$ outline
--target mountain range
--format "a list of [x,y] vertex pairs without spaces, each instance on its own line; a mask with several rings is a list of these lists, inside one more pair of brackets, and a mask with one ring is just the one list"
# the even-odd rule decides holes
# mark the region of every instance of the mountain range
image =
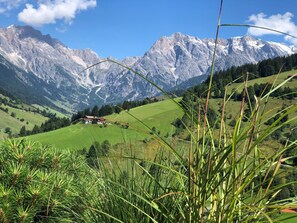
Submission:
[[[79,50],[71,49],[58,40],[48,35],[44,35],[39,31],[29,26],[13,26],[5,28],[0,28],[0,88],[5,90],[30,103],[42,104],[71,111],[85,107],[107,103],[114,103],[126,100],[134,100],[152,96],[159,93],[157,89],[129,70],[114,63],[107,62],[99,64],[89,69],[86,68],[105,59],[99,56],[93,51],[89,49]],[[215,44],[215,39],[203,39],[179,33],[175,33],[168,37],[162,37],[154,43],[152,47],[142,56],[125,58],[119,62],[140,73],[163,89],[168,91],[179,86],[185,88],[196,82],[206,78],[209,73]],[[286,56],[297,52],[296,47],[278,43],[265,41],[248,36],[225,39],[219,39],[217,49],[215,69],[220,70],[226,69],[232,66],[238,66],[248,63],[256,63],[262,60],[279,56]]]

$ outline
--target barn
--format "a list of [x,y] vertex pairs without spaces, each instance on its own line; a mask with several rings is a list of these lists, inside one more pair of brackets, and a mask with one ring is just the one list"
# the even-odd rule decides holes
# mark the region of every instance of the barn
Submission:
[[82,123],[87,124],[104,124],[106,123],[106,119],[101,117],[93,116],[85,116],[80,119]]

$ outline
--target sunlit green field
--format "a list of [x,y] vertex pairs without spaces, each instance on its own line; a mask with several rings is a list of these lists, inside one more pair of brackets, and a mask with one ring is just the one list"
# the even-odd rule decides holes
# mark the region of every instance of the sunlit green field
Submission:
[[[270,83],[275,85],[276,86],[288,79],[288,75],[297,73],[297,70],[290,70],[292,71],[282,72],[282,73],[269,76],[265,77],[258,78],[250,80],[247,82],[247,86],[252,86],[257,83],[257,84],[266,83]],[[235,83],[226,88],[228,89],[228,93],[231,93],[232,89],[237,89],[238,92],[241,92],[243,88],[244,83]],[[293,88],[297,87],[297,82],[296,78],[294,79],[289,80],[291,81],[286,82],[284,86],[288,87]]]
[[[174,132],[175,128],[171,124],[176,118],[181,117],[183,113],[179,107],[173,101],[169,100],[159,102],[150,104],[132,109],[128,112],[123,111],[119,114],[115,114],[105,117],[110,121],[123,123],[127,122],[134,129],[141,132],[145,130],[144,124],[149,126],[150,128],[155,127],[157,131],[161,131],[161,135],[170,134]],[[180,101],[177,98],[176,101]]]
[[55,114],[56,114],[56,116],[61,118],[66,117],[66,115],[58,111],[46,106],[42,106],[35,104],[31,105],[35,107],[33,108],[39,108],[41,110],[45,110],[50,113]]
[[[31,112],[27,112],[23,110],[14,108],[7,106],[2,105],[2,108],[8,108],[8,113],[4,112],[5,111],[0,110],[0,127],[1,131],[0,134],[0,138],[1,140],[1,135],[2,133],[2,138],[7,136],[7,134],[4,134],[5,128],[9,127],[11,129],[12,133],[19,133],[21,126],[25,126],[27,130],[31,130],[34,126],[34,125],[38,125],[40,126],[43,122],[47,120],[47,118],[37,113]],[[10,116],[14,112],[15,116],[15,117]]]
[[84,148],[89,148],[91,144],[95,141],[101,142],[107,139],[113,144],[128,141],[134,141],[139,140],[145,138],[145,134],[141,134],[136,131],[129,129],[125,129],[116,125],[108,125],[107,127],[103,127],[99,125],[86,124],[77,124],[73,125],[53,131],[34,135],[28,137],[30,140],[37,141],[47,145],[52,145],[60,149],[65,149],[76,150]]
[[[68,127],[45,133],[30,136],[29,139],[34,141],[38,141],[44,144],[56,146],[56,148],[63,149],[78,150],[84,148],[89,148],[91,144],[95,141],[101,142],[105,140],[109,140],[111,144],[124,143],[134,143],[137,141],[152,137],[150,128],[156,127],[156,132],[160,132],[161,136],[170,135],[175,131],[175,127],[171,123],[177,118],[182,116],[182,112],[175,103],[169,100],[159,102],[139,107],[130,110],[129,112],[123,111],[119,114],[115,114],[106,117],[109,123],[105,128],[103,125],[81,124],[72,125]],[[123,125],[129,126],[127,130]],[[119,124],[115,124],[116,121]]]

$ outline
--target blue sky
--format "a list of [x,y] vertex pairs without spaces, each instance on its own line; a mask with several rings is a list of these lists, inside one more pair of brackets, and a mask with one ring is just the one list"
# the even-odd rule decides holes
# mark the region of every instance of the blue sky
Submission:
[[[119,59],[129,56],[139,56],[144,54],[156,40],[163,36],[168,36],[176,32],[196,36],[200,38],[214,38],[217,22],[220,0],[0,0],[0,27],[6,27],[12,24],[23,25],[30,24],[44,33],[60,40],[69,47],[77,49],[90,48],[97,52],[99,56],[104,57],[111,56]],[[239,23],[265,25],[297,36],[297,0],[225,0],[223,6],[222,23]],[[283,35],[273,35],[263,31],[259,32],[245,28],[233,27],[222,27],[219,37],[226,38],[244,35],[248,33],[263,39],[284,42],[297,45],[297,41],[290,38],[285,39]]]

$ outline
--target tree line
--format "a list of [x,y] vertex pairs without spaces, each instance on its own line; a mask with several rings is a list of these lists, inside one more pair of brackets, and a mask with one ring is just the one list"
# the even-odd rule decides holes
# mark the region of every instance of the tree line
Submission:
[[89,107],[83,110],[79,111],[75,114],[73,114],[71,118],[71,122],[75,122],[81,118],[85,116],[95,116],[100,117],[108,115],[115,113],[119,113],[123,110],[127,110],[144,105],[160,101],[156,98],[145,98],[144,100],[130,101],[124,101],[123,103],[119,103],[115,105],[108,104],[102,105],[99,109],[99,106],[95,105],[92,109],[90,108]]
[[[211,93],[214,98],[223,98],[225,93],[225,87],[229,84],[233,82],[238,83],[242,82],[247,79],[250,80],[262,77],[270,76],[275,74],[281,72],[289,71],[297,68],[297,54],[295,54],[285,57],[278,57],[271,59],[264,60],[256,64],[247,64],[237,67],[233,66],[226,70],[215,72],[213,79]],[[205,98],[207,94],[210,77],[207,77],[206,81],[196,86],[191,88],[183,94],[183,101],[189,102],[193,94],[199,98]]]
[[[271,90],[272,86],[272,84],[270,83],[260,83],[262,84],[254,83],[256,84],[247,87],[247,91],[248,99],[247,96],[245,100],[248,100],[249,97],[249,99],[251,102],[255,102],[254,95],[258,97],[262,96],[266,94]],[[287,87],[283,87],[285,88],[279,88],[273,91],[270,95],[272,97],[279,97],[283,99],[287,99],[291,100],[297,97],[297,87],[293,88]],[[233,93],[232,98],[236,101],[241,101],[243,96],[242,92],[240,93],[239,93],[233,89],[232,91]]]
[[26,136],[40,133],[47,132],[61,128],[68,126],[71,124],[70,119],[65,117],[61,118],[53,116],[54,117],[51,117],[46,121],[39,126],[35,125],[32,130],[27,130],[25,125],[20,129],[19,136]]
[[[211,94],[213,98],[223,98],[225,94],[225,87],[232,82],[241,83],[246,79],[250,80],[262,77],[270,76],[280,72],[288,71],[297,68],[297,54],[295,54],[290,56],[264,60],[256,64],[247,64],[237,67],[234,66],[226,70],[215,72],[212,83]],[[203,102],[199,99],[207,96],[210,79],[209,77],[202,83],[187,90],[183,95],[183,99],[181,102],[182,106],[187,107],[191,105],[194,112],[198,110],[199,106],[202,106]],[[252,107],[256,101],[254,96],[259,97],[268,93],[272,89],[272,84],[268,83],[260,83],[262,84],[255,83],[255,84],[247,87],[247,95],[245,98],[246,101],[250,100]],[[282,99],[287,99],[291,100],[297,97],[297,87],[291,88],[286,86],[275,90],[269,95],[272,97],[279,97]],[[190,119],[185,115],[180,119],[175,120],[172,124],[177,128],[176,134],[183,131],[185,128],[190,126]],[[218,115],[216,110],[210,107],[207,114],[210,125],[216,124],[215,121]],[[236,101],[242,101],[243,97],[243,92],[237,92],[235,88],[232,91],[232,99]],[[264,123],[268,125],[278,118],[279,114]],[[289,116],[285,116],[281,121],[281,123],[286,122]],[[250,109],[246,108],[245,113],[247,117],[250,113]],[[281,135],[283,135],[284,129],[281,130]],[[274,134],[279,135],[279,131]],[[247,121],[247,119],[243,119],[243,121]],[[194,113],[197,117],[198,114]],[[203,114],[203,109],[201,111]],[[288,126],[286,126],[287,131]]]

